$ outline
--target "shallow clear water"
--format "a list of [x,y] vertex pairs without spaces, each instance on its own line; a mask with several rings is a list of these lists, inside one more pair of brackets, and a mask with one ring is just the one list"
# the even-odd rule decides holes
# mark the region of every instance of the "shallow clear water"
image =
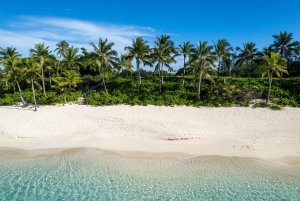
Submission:
[[23,200],[27,201],[40,200],[223,200],[300,200],[300,166],[293,166],[235,157],[231,158],[214,156],[204,156],[186,160],[172,159],[153,159],[127,158],[111,153],[95,149],[82,149],[74,151],[65,151],[55,155],[41,156],[30,158],[0,158],[0,200]]

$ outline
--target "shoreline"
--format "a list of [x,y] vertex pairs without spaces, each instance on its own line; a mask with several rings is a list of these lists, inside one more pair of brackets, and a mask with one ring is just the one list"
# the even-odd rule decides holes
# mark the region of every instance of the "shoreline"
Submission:
[[203,107],[199,108],[182,106],[171,107],[161,106],[132,106],[122,105],[99,107],[94,107],[83,105],[66,105],[64,106],[41,106],[38,112],[9,108],[0,107],[0,112],[3,118],[0,122],[0,147],[10,147],[15,149],[28,150],[70,149],[79,148],[95,148],[112,152],[129,157],[143,157],[164,158],[165,156],[175,158],[188,158],[207,155],[215,156],[242,157],[255,158],[270,161],[278,160],[284,158],[285,161],[291,161],[300,156],[300,130],[297,125],[300,118],[300,108],[286,108],[281,111],[273,111],[269,109],[261,108],[252,109],[239,107],[227,108],[209,108]]
[[183,160],[196,159],[203,157],[207,157],[214,158],[218,159],[219,157],[226,158],[237,158],[250,159],[258,161],[262,161],[270,163],[287,165],[296,166],[300,166],[300,156],[288,156],[280,158],[269,160],[264,159],[260,158],[250,157],[234,156],[212,155],[191,155],[184,153],[167,152],[163,153],[152,153],[137,151],[125,151],[103,150],[98,148],[88,147],[66,148],[41,149],[35,149],[29,150],[10,147],[0,147],[0,159],[28,158],[36,157],[49,156],[54,156],[58,154],[64,154],[66,153],[71,154],[75,154],[81,151],[87,150],[89,149],[93,150],[97,150],[112,154],[121,156],[126,158],[145,159],[166,159]]

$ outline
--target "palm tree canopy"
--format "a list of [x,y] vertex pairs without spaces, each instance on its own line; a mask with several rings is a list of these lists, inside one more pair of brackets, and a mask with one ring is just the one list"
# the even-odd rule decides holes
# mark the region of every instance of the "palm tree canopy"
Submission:
[[214,54],[220,59],[218,60],[222,60],[224,56],[225,57],[229,57],[231,52],[232,50],[233,52],[233,48],[231,47],[229,42],[225,39],[219,39],[217,43],[215,44],[213,41],[214,45]]
[[70,70],[68,70],[62,73],[65,76],[61,77],[58,77],[56,81],[57,81],[59,86],[63,87],[65,86],[69,86],[69,87],[71,86],[75,88],[77,85],[77,84],[81,82],[81,80],[80,76],[77,72]]
[[288,58],[292,55],[298,57],[300,56],[296,54],[297,50],[297,46],[299,45],[299,42],[295,41],[294,42],[292,41],[293,39],[292,33],[287,33],[286,31],[284,32],[280,32],[279,35],[275,35],[271,36],[274,38],[273,44],[271,46],[274,50],[277,54],[278,53],[286,58]]
[[80,55],[77,54],[79,50],[77,49],[79,48],[74,48],[74,46],[70,46],[72,47],[67,48],[64,54],[65,54],[64,59],[63,58],[62,63],[66,65],[68,70],[74,69],[78,69],[79,64],[80,66],[79,58],[80,60]]
[[145,40],[141,37],[137,37],[134,39],[132,39],[132,46],[127,46],[124,48],[126,52],[127,50],[127,55],[128,59],[133,59],[134,57],[137,61],[138,63],[140,60],[145,64],[143,65],[147,64],[150,65],[149,58],[149,53],[150,49],[148,44],[147,46],[148,41]]
[[236,51],[240,52],[239,53],[236,57],[237,57],[236,65],[240,65],[244,63],[246,63],[246,64],[256,60],[257,59],[262,55],[255,47],[256,44],[251,42],[248,42],[243,44],[243,48],[238,47],[237,46]]
[[178,50],[182,55],[189,55],[191,52],[191,48],[192,50],[193,46],[189,41],[187,42],[183,42],[183,43],[179,45]]
[[130,59],[127,58],[127,55],[121,54],[119,62],[117,66],[118,73],[119,73],[123,70],[121,69],[126,69],[127,71],[132,72],[132,69],[131,68],[133,67],[131,63]]
[[8,47],[5,49],[4,49],[0,47],[0,61],[8,56],[12,56],[21,57],[22,55],[18,53],[15,47]]
[[271,52],[270,55],[266,55],[262,56],[262,64],[259,66],[265,69],[265,71],[262,75],[264,78],[264,75],[270,71],[274,72],[279,78],[280,76],[280,72],[287,73],[288,75],[287,69],[286,71],[287,65],[287,61],[279,54],[274,53],[276,52]]
[[174,46],[174,42],[171,40],[169,35],[161,35],[160,37],[156,37],[155,41],[154,42],[154,46],[158,46],[162,44],[164,44],[168,47],[172,47]]
[[69,44],[64,40],[61,41],[56,44],[56,48],[57,47],[54,51],[55,53],[57,50],[57,55],[61,55],[59,57],[63,56],[64,58],[65,56],[65,54],[69,47]]
[[102,38],[99,38],[98,46],[97,47],[94,43],[90,43],[91,47],[92,46],[94,50],[94,52],[90,54],[98,59],[97,60],[101,63],[102,67],[108,67],[110,68],[116,66],[119,60],[117,51],[113,50],[114,43],[112,42],[110,43],[109,44],[107,39],[103,40]]
[[206,41],[203,42],[199,41],[198,41],[197,45],[193,48],[192,48],[189,61],[187,62],[191,65],[194,66],[194,72],[197,71],[198,71],[204,67],[209,67],[207,66],[214,67],[215,65],[214,63],[216,59],[216,56],[212,54],[212,46],[208,46]]

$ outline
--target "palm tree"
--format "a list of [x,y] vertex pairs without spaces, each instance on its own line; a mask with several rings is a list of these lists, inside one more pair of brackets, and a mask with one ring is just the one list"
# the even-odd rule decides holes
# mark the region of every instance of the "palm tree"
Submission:
[[35,49],[30,49],[31,56],[35,59],[39,66],[41,70],[42,82],[43,91],[45,98],[46,96],[45,84],[44,77],[44,65],[46,61],[50,60],[50,55],[51,51],[48,50],[49,46],[45,47],[44,44],[44,43],[40,44],[36,44],[35,46]]
[[78,68],[80,64],[80,60],[79,62],[80,56],[76,53],[78,53],[78,48],[74,48],[74,46],[73,46],[66,48],[66,49],[64,53],[64,58],[61,62],[62,64],[66,66],[68,70],[74,70],[78,71],[79,70]]
[[247,74],[249,83],[250,86],[251,82],[250,73],[249,67],[252,62],[257,60],[262,54],[255,48],[255,43],[249,42],[243,44],[243,49],[239,47],[236,48],[236,52],[237,51],[240,53],[236,56],[237,60],[235,64],[236,65],[242,65],[242,64],[246,65],[247,70]]
[[[17,52],[15,47],[8,47],[5,49],[0,47],[0,64],[2,61],[3,58],[4,60],[7,56],[16,57],[21,57],[22,55]],[[6,88],[8,88],[8,82],[9,76],[7,72],[4,72],[6,78],[5,81]]]
[[127,53],[127,58],[131,60],[134,59],[136,60],[137,78],[137,90],[139,94],[141,81],[140,66],[141,62],[145,63],[144,64],[144,65],[149,64],[150,66],[149,57],[149,53],[150,49],[148,45],[147,46],[148,41],[146,41],[141,37],[136,37],[136,38],[132,40],[132,46],[127,46],[124,48]]
[[98,46],[94,45],[96,44],[90,43],[90,44],[94,49],[93,56],[95,57],[97,66],[98,66],[99,70],[102,75],[102,79],[104,87],[105,92],[107,93],[107,89],[105,83],[105,70],[110,69],[111,69],[116,66],[119,60],[117,56],[118,55],[117,51],[113,50],[112,47],[114,46],[114,42],[108,43],[107,39],[103,40],[101,39],[103,38],[99,38]]
[[202,42],[200,41],[199,40],[196,46],[197,47],[192,48],[190,56],[188,63],[189,65],[193,66],[193,70],[195,74],[196,75],[197,75],[199,80],[198,85],[198,94],[197,99],[200,100],[201,90],[201,86],[202,78],[204,73],[204,69],[210,67],[214,67],[214,63],[216,59],[216,58],[212,53],[212,46],[208,46],[206,41]]
[[219,39],[216,45],[213,40],[214,46],[214,54],[217,56],[218,60],[218,80],[220,76],[221,64],[222,62],[223,64],[227,61],[225,60],[230,60],[231,51],[233,51],[233,48],[231,47],[229,42],[225,39]]
[[[163,72],[163,68],[164,66],[168,67],[169,70],[173,70],[169,64],[172,63],[176,63],[175,57],[180,55],[177,52],[176,48],[174,47],[174,43],[171,39],[170,41],[170,36],[166,35],[161,35],[160,37],[156,37],[155,41],[154,42],[154,47],[152,53],[153,53],[151,57],[155,56],[154,57],[154,62],[157,62],[161,65],[157,65],[159,68],[158,73],[159,71],[160,81],[160,93],[161,91],[161,87],[164,83],[163,77],[164,78]],[[158,54],[155,53],[156,51]]]
[[266,55],[262,56],[262,62],[261,67],[265,70],[262,76],[263,78],[265,74],[268,73],[269,83],[268,93],[267,98],[267,103],[269,102],[270,96],[271,87],[272,83],[273,73],[274,73],[279,77],[280,77],[280,73],[288,73],[286,69],[287,67],[287,61],[281,55],[274,53],[276,52],[271,52],[270,55]]
[[[296,54],[297,50],[297,46],[299,45],[299,42],[292,42],[293,38],[292,33],[282,32],[280,31],[279,35],[275,35],[271,36],[274,38],[273,44],[271,45],[272,49],[273,47],[275,52],[280,54],[281,56],[286,58],[286,61],[292,55],[298,56],[298,57],[300,56]],[[282,82],[283,72],[281,72],[280,79],[280,86],[281,88]]]
[[120,75],[120,74],[123,68],[124,69],[128,71],[128,72],[132,73],[132,72],[131,68],[133,67],[130,60],[127,57],[127,55],[121,54],[119,62],[116,67],[119,75]]
[[36,82],[35,82],[34,78],[36,77],[40,77],[39,71],[41,70],[35,61],[32,57],[30,57],[22,60],[21,66],[25,68],[24,70],[26,75],[29,77],[32,89],[33,97],[34,98],[35,110],[33,111],[37,111],[37,104],[36,100],[34,84],[41,86]]
[[26,101],[24,99],[22,95],[22,92],[19,82],[23,76],[23,70],[19,67],[20,57],[21,56],[16,50],[16,48],[9,48],[5,50],[9,50],[10,51],[6,51],[2,49],[1,50],[1,65],[5,67],[5,73],[7,77],[7,80],[10,79],[17,85],[20,97],[21,103],[22,101],[23,106],[27,106],[28,105]]
[[180,44],[178,49],[181,54],[182,54],[184,59],[183,74],[183,78],[182,82],[183,86],[185,85],[185,81],[186,67],[186,57],[190,55],[191,51],[191,50],[193,47],[193,45],[188,41],[189,42],[184,42],[181,44]]
[[69,44],[64,40],[63,40],[61,41],[56,44],[56,48],[57,47],[54,51],[55,53],[57,50],[57,55],[59,55],[59,58],[63,56],[64,58],[67,50],[68,50],[69,46]]
[[151,57],[153,61],[153,62],[157,62],[157,63],[156,67],[159,73],[159,85],[160,93],[163,83],[163,66],[165,65],[169,70],[173,70],[171,66],[170,67],[170,63],[176,63],[175,57],[171,55],[173,48],[174,47],[169,47],[165,44],[159,44],[159,45],[153,48],[151,53]]
[[62,87],[61,91],[62,90],[64,94],[64,100],[66,104],[67,102],[66,97],[68,93],[72,90],[72,87],[76,88],[77,84],[81,82],[81,80],[80,76],[77,72],[70,70],[66,70],[68,71],[62,72],[63,76],[61,77],[56,78],[55,81],[59,87]]

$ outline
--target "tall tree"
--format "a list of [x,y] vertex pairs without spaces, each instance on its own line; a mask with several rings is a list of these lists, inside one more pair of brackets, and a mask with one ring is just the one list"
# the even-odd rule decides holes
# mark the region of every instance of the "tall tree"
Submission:
[[200,100],[201,96],[201,87],[202,77],[204,73],[204,69],[209,67],[213,67],[215,66],[214,62],[216,61],[216,57],[212,54],[212,50],[213,46],[208,46],[206,41],[203,42],[199,41],[198,41],[197,45],[193,48],[192,48],[189,61],[188,60],[189,65],[193,66],[194,72],[196,76],[198,76],[199,79],[198,84],[198,94],[197,99]]
[[99,67],[100,75],[101,73],[104,89],[107,94],[107,90],[105,82],[105,72],[106,70],[110,70],[114,67],[118,65],[117,64],[119,60],[117,56],[119,56],[118,55],[117,51],[113,50],[114,42],[108,43],[107,39],[103,40],[101,39],[103,38],[99,38],[99,41],[97,47],[95,44],[91,43],[90,44],[94,49],[93,56],[95,57],[97,66]]
[[218,60],[218,78],[219,80],[221,68],[221,64],[227,63],[226,62],[226,60],[230,60],[231,51],[233,51],[233,48],[231,47],[229,42],[225,39],[219,39],[217,43],[216,42],[215,44],[213,40],[214,46],[214,54],[217,56]]
[[33,111],[37,111],[37,105],[35,93],[35,89],[34,85],[38,85],[40,88],[40,86],[35,80],[36,77],[40,77],[39,71],[41,70],[35,61],[32,57],[30,57],[28,58],[22,59],[22,62],[20,64],[24,69],[26,76],[28,76],[29,80],[29,81],[31,84],[32,91],[34,100],[35,110]]
[[45,78],[44,72],[45,62],[51,59],[50,58],[51,51],[48,50],[49,46],[45,47],[44,43],[41,44],[37,44],[35,45],[35,49],[30,49],[31,56],[35,59],[39,66],[41,70],[42,84],[44,96],[46,97],[45,81],[44,76]]
[[119,62],[116,67],[119,75],[120,75],[121,71],[124,69],[131,73],[132,73],[132,72],[131,68],[133,67],[131,63],[130,59],[127,58],[127,55],[123,54],[122,55],[121,53]]
[[271,52],[269,55],[267,54],[263,56],[262,57],[262,62],[261,67],[265,70],[262,76],[263,78],[266,73],[268,74],[269,84],[267,99],[267,102],[269,102],[271,89],[273,76],[274,72],[278,77],[280,77],[280,73],[288,73],[286,69],[287,67],[287,61],[281,55],[274,53],[276,52]]
[[154,47],[151,52],[151,57],[153,60],[153,62],[157,62],[156,69],[158,70],[159,80],[159,87],[160,93],[162,88],[163,82],[163,66],[169,67],[168,68],[169,70],[173,70],[171,66],[170,67],[170,63],[176,63],[175,57],[171,55],[172,51],[172,47],[165,46],[167,45],[165,44],[159,44],[159,45]]
[[155,41],[154,42],[154,47],[152,53],[153,51],[155,56],[155,52],[159,51],[160,52],[156,55],[160,57],[161,58],[155,57],[157,58],[153,60],[156,61],[161,64],[157,66],[160,68],[159,69],[160,83],[160,93],[161,91],[161,87],[164,83],[163,67],[165,66],[172,70],[170,63],[176,63],[175,57],[180,55],[177,52],[176,48],[174,47],[174,43],[170,38],[170,36],[166,35],[161,35],[160,37],[156,37]]
[[[272,46],[271,44],[272,49],[273,47],[275,52],[280,54],[281,56],[286,58],[287,62],[291,55],[295,55],[297,51],[297,47],[299,44],[299,42],[294,42],[292,41],[293,39],[292,33],[283,32],[279,31],[281,32],[277,35],[274,35],[272,36],[274,40]],[[282,86],[282,82],[283,72],[281,72],[280,79],[280,87]],[[298,54],[297,56],[299,56]]]
[[[0,64],[2,61],[2,59],[4,59],[9,56],[14,57],[21,57],[22,55],[18,53],[15,47],[8,47],[5,49],[0,47]],[[5,83],[7,89],[8,87],[8,82],[9,76],[8,72],[4,71],[5,77]]]
[[137,90],[139,94],[141,81],[140,66],[141,62],[145,63],[144,64],[144,65],[149,64],[150,66],[149,57],[149,53],[150,49],[148,45],[147,46],[148,41],[145,40],[141,37],[136,37],[136,38],[132,40],[132,46],[127,46],[124,48],[127,53],[127,58],[133,60],[134,58],[136,62],[137,78]]
[[22,95],[22,91],[19,83],[21,79],[23,76],[23,69],[19,67],[19,63],[21,59],[21,54],[20,54],[15,50],[17,49],[12,47],[10,48],[5,49],[7,50],[2,49],[0,54],[1,56],[1,65],[4,66],[7,79],[7,80],[10,79],[17,85],[20,97],[21,103],[22,101],[23,106],[27,106],[28,105],[26,101],[24,99]]
[[78,55],[78,48],[74,48],[74,46],[70,46],[72,47],[68,47],[65,51],[63,60],[61,61],[62,65],[65,65],[67,70],[74,70],[78,72],[79,71],[79,67],[81,63],[80,62],[80,55]]
[[80,76],[77,72],[70,70],[68,70],[62,73],[63,76],[56,78],[55,81],[59,87],[62,87],[62,89],[64,96],[64,100],[66,104],[67,102],[66,97],[68,93],[72,90],[72,87],[76,88],[77,84],[81,82],[81,80]]
[[179,45],[178,49],[181,54],[182,55],[183,55],[184,60],[183,73],[183,77],[182,82],[183,86],[185,85],[185,81],[186,67],[186,57],[190,55],[191,51],[191,50],[193,47],[193,46],[189,41],[187,42],[183,42],[183,43]]
[[251,84],[250,70],[249,68],[251,63],[257,60],[262,54],[255,47],[255,43],[249,42],[243,44],[243,48],[237,47],[236,50],[240,54],[236,55],[237,60],[235,65],[246,65],[249,85]]
[[56,54],[59,55],[59,59],[61,57],[65,57],[66,51],[68,50],[69,46],[69,44],[64,40],[61,41],[56,44],[56,46],[57,48],[53,51],[58,53]]

